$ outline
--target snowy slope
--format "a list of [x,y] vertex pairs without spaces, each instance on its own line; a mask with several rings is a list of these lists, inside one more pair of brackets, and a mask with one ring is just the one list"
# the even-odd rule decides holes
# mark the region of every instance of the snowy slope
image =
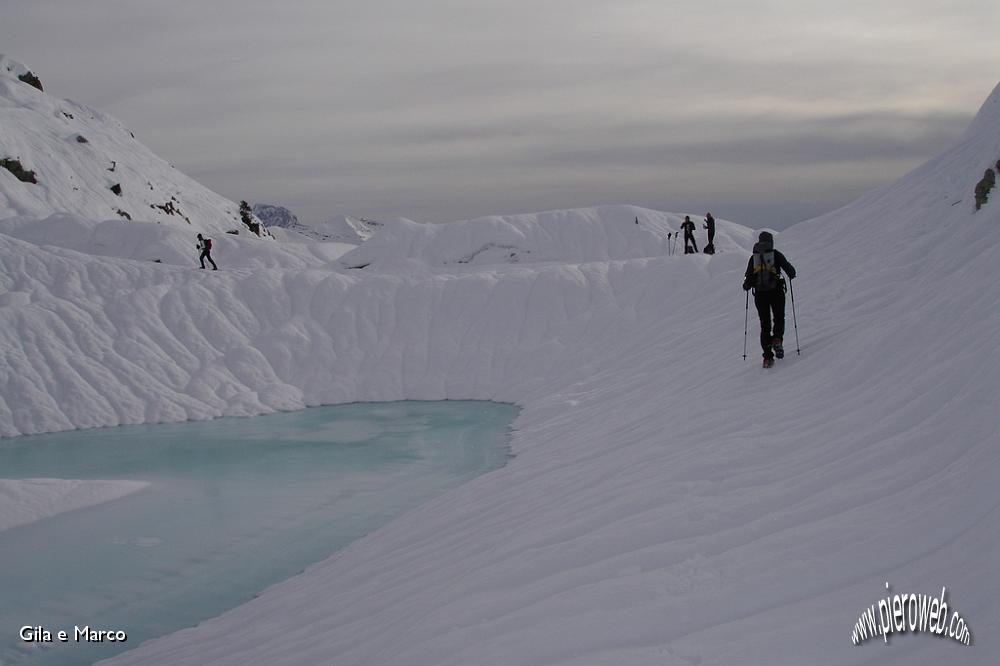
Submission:
[[[441,266],[538,263],[555,261],[577,263],[669,255],[671,248],[683,254],[683,243],[675,238],[685,215],[660,212],[633,206],[607,206],[597,208],[566,210],[507,216],[491,216],[446,224],[421,224],[405,220],[381,231],[365,244],[343,257],[342,262],[347,267],[367,266],[384,272],[397,263],[405,270],[415,262],[437,267]],[[715,244],[718,253],[741,251],[752,246],[750,229],[719,219]],[[695,236],[699,251],[706,239],[702,216],[692,217],[698,229]]]
[[368,240],[377,229],[383,227],[381,223],[365,219],[357,219],[344,215],[339,215],[329,220],[314,224],[300,224],[290,228],[308,237],[323,241],[332,241],[358,245]]
[[[390,233],[380,255],[378,235],[357,250],[373,261],[365,270],[336,270],[334,264],[213,274],[44,246],[0,234],[0,434],[207,417],[357,400],[481,398],[519,403],[512,462],[395,520],[392,524],[215,620],[141,646],[111,663],[190,664],[486,665],[491,664],[982,664],[1000,661],[1000,646],[990,629],[1000,623],[1000,527],[998,391],[1000,298],[995,257],[1000,247],[1000,201],[974,212],[971,193],[984,168],[1000,158],[999,88],[959,146],[862,201],[778,235],[777,244],[800,271],[794,284],[803,354],[786,358],[772,372],[759,369],[750,322],[751,361],[742,361],[741,281],[751,234],[732,225],[715,257],[663,256],[662,234],[643,230],[627,243],[618,207],[450,226]],[[916,634],[854,648],[849,633],[862,610],[882,597],[886,580],[899,592],[937,593],[947,585],[950,602],[972,625],[973,647]],[[521,229],[534,256],[529,263],[508,264],[502,256],[451,264],[510,229]],[[571,244],[558,218],[571,219],[584,244]],[[795,349],[790,318],[785,348]]]
[[6,169],[0,168],[0,219],[18,216],[46,218],[55,213],[68,213],[93,221],[113,220],[154,222],[190,230],[192,239],[198,231],[217,235],[229,230],[238,230],[243,234],[251,233],[239,220],[237,205],[212,192],[178,171],[139,142],[128,129],[115,119],[81,104],[58,98],[19,80],[17,76],[27,70],[26,66],[0,55],[0,159],[16,159],[24,169],[34,173],[36,182],[22,182]]
[[329,220],[312,226],[313,231],[317,233],[322,240],[331,240],[348,243],[359,244],[368,240],[376,230],[382,227],[381,223],[363,218],[359,219],[344,215],[337,215]]

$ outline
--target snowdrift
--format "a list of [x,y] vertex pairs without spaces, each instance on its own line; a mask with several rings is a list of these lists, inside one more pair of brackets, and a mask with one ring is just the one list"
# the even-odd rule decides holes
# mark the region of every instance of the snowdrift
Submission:
[[[1000,515],[998,438],[1000,295],[995,258],[1000,244],[1000,200],[975,212],[971,194],[984,169],[1000,158],[996,90],[961,144],[882,191],[777,236],[777,245],[799,269],[794,285],[802,355],[796,356],[790,311],[785,358],[774,370],[761,370],[750,323],[750,361],[742,361],[743,274],[751,231],[720,223],[717,256],[666,256],[662,231],[676,228],[677,216],[618,207],[386,229],[340,260],[365,270],[322,265],[213,273],[52,248],[0,234],[0,434],[247,414],[353,400],[476,398],[518,403],[511,463],[432,501],[218,619],[149,643],[110,664],[376,664],[386,666],[521,664],[775,664],[996,663],[1000,646],[989,630],[1000,622]],[[861,611],[884,595],[887,580],[897,592],[936,593],[947,586],[950,605],[968,619],[975,639],[971,648],[923,635],[895,636],[890,645],[852,646],[851,629]],[[480,248],[505,242],[527,251],[513,265],[507,248]]]

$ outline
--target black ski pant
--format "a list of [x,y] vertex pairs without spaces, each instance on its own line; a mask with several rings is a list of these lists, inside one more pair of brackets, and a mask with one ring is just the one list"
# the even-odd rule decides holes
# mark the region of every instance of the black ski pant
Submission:
[[772,340],[776,338],[783,338],[785,323],[785,295],[783,290],[779,287],[768,291],[754,291],[754,302],[760,319],[760,342],[764,357],[773,357]]
[[205,267],[205,259],[208,259],[214,269],[217,270],[217,267],[210,254],[210,250],[203,250],[200,255],[199,260],[200,258],[201,268],[204,269]]
[[714,245],[715,229],[713,228],[709,228],[708,231],[708,245]]
[[[689,230],[685,230],[684,235],[685,250],[685,254],[690,253],[696,253],[698,252],[693,233]],[[689,247],[689,242],[690,244],[690,250]]]

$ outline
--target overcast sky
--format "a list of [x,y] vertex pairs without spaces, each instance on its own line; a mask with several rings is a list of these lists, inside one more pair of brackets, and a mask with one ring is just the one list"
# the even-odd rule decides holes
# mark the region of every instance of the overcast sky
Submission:
[[831,210],[900,175],[953,144],[1000,78],[1000,3],[996,0],[398,0],[311,1],[210,0],[0,0],[0,52],[33,68],[48,92],[96,107],[124,121],[142,142],[183,171],[229,199],[284,205],[308,222],[343,213],[372,217],[403,216],[428,222],[601,204],[628,203],[677,212],[708,212],[756,227],[781,227]]

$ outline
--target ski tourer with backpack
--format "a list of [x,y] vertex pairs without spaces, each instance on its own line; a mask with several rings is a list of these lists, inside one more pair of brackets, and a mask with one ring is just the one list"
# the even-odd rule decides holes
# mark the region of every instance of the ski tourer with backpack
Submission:
[[763,356],[763,367],[768,368],[772,367],[775,358],[784,358],[783,338],[785,325],[785,294],[787,287],[783,273],[791,280],[796,276],[796,271],[784,255],[773,247],[773,234],[763,230],[754,246],[746,271],[742,289],[749,292],[752,288],[754,295],[754,302],[760,321],[760,340]]
[[205,269],[205,260],[207,259],[211,264],[214,270],[218,270],[217,266],[211,256],[212,244],[212,240],[199,233],[197,236],[198,240],[196,246],[200,253],[199,257],[201,269]]

